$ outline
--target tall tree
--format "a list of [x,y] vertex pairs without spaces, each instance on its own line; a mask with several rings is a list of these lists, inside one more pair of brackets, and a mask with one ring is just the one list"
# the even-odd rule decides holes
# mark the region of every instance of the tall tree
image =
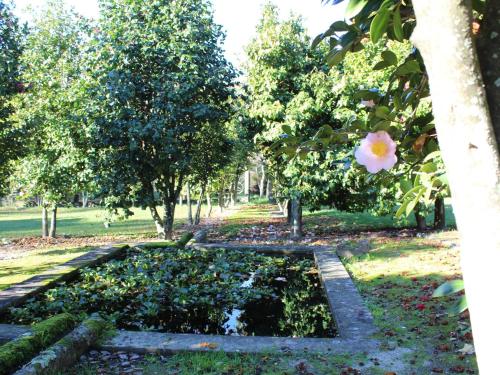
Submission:
[[[184,182],[193,172],[196,153],[205,151],[199,146],[200,138],[209,139],[217,135],[227,116],[228,99],[232,94],[232,83],[235,73],[224,57],[221,47],[223,35],[219,26],[214,23],[210,1],[181,0],[177,1],[155,0],[146,2],[138,0],[101,0],[100,30],[94,46],[95,52],[92,68],[96,84],[94,109],[92,109],[92,139],[95,149],[97,178],[107,206],[111,209],[123,208],[128,211],[134,204],[149,209],[155,222],[160,236],[171,239],[176,202]],[[216,152],[219,143],[214,142],[212,151]],[[163,207],[164,213],[161,217],[158,206]]]
[[15,95],[24,89],[19,77],[20,73],[20,56],[22,52],[22,31],[17,18],[13,15],[11,7],[6,1],[0,0],[0,195],[6,187],[7,177],[11,170],[10,162],[20,156],[24,145],[22,139],[24,135],[23,129],[14,121],[12,117],[14,109],[12,103]]
[[[25,193],[29,196],[37,196],[42,199],[43,213],[42,235],[52,237],[56,236],[56,221],[58,205],[81,189],[87,174],[86,153],[83,147],[84,131],[82,116],[85,97],[84,82],[81,77],[83,61],[82,51],[89,37],[89,24],[85,19],[57,0],[48,0],[41,10],[33,15],[33,21],[21,61],[23,67],[22,80],[28,87],[19,100],[17,111],[20,122],[30,129],[30,136],[28,153],[20,165],[18,182]],[[52,220],[50,234],[47,226],[47,209],[52,210]]]
[[[314,52],[309,49],[310,41],[299,18],[293,17],[285,21],[280,21],[277,7],[269,3],[264,6],[262,17],[257,27],[257,35],[247,48],[248,61],[247,65],[249,94],[251,103],[249,114],[256,121],[260,123],[262,130],[257,138],[264,154],[268,158],[270,171],[276,180],[281,182],[276,187],[283,186],[288,189],[281,191],[289,198],[296,200],[300,204],[300,190],[295,188],[294,182],[284,176],[283,171],[289,161],[282,158],[273,158],[273,154],[268,152],[270,145],[277,140],[282,133],[282,127],[285,123],[287,108],[292,99],[301,91],[306,75],[316,67],[319,59],[315,59]],[[301,233],[295,233],[295,237],[300,237]]]

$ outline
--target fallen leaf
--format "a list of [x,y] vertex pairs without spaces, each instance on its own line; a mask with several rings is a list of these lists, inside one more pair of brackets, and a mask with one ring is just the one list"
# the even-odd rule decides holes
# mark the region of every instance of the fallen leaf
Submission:
[[215,343],[203,342],[199,344],[200,349],[201,348],[216,349],[218,346],[219,345]]
[[466,343],[463,348],[457,351],[463,354],[471,355],[475,353],[475,349],[473,345],[468,343]]

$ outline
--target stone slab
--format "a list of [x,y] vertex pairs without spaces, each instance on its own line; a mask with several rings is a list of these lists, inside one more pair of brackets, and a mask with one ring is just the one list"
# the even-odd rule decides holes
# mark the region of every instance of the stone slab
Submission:
[[94,315],[50,347],[42,352],[19,370],[13,375],[31,375],[60,373],[75,363],[80,357],[84,353],[98,340],[106,323],[98,315]]
[[100,350],[145,353],[153,353],[164,354],[187,351],[212,351],[217,350],[232,353],[257,353],[277,351],[290,352],[345,353],[358,353],[375,350],[378,344],[375,340],[365,340],[361,341],[355,340],[316,338],[265,337],[259,336],[234,336],[212,335],[180,334],[149,332],[119,331],[116,336],[103,342],[100,346]]
[[340,337],[344,339],[355,340],[366,339],[378,331],[373,322],[373,318],[347,271],[338,257],[333,250],[316,250],[314,254],[316,262],[327,298],[336,323],[337,329]]
[[17,306],[23,303],[31,297],[49,289],[58,283],[73,279],[78,275],[79,269],[84,266],[93,266],[99,264],[117,256],[128,247],[119,247],[114,244],[109,245],[97,248],[67,262],[26,280],[0,292],[0,313],[11,307]]

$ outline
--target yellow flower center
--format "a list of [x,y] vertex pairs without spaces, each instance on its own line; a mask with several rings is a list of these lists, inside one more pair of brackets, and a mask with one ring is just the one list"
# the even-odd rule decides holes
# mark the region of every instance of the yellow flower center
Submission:
[[388,152],[388,148],[387,144],[382,141],[376,141],[371,145],[371,149],[372,153],[378,157],[382,157],[386,156]]

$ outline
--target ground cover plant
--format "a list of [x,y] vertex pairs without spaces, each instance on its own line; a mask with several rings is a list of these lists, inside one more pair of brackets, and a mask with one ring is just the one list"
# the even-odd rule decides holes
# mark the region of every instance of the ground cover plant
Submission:
[[[25,324],[62,312],[69,312],[79,315],[99,312],[113,320],[119,328],[186,333],[293,336],[306,337],[330,337],[335,335],[333,320],[312,259],[284,256],[276,257],[257,254],[253,252],[218,249],[214,250],[202,250],[170,248],[142,249],[134,248],[129,250],[125,259],[111,261],[99,267],[82,269],[80,279],[71,284],[64,284],[52,289],[21,307],[11,309],[7,321]],[[238,320],[230,325],[231,319]]]

